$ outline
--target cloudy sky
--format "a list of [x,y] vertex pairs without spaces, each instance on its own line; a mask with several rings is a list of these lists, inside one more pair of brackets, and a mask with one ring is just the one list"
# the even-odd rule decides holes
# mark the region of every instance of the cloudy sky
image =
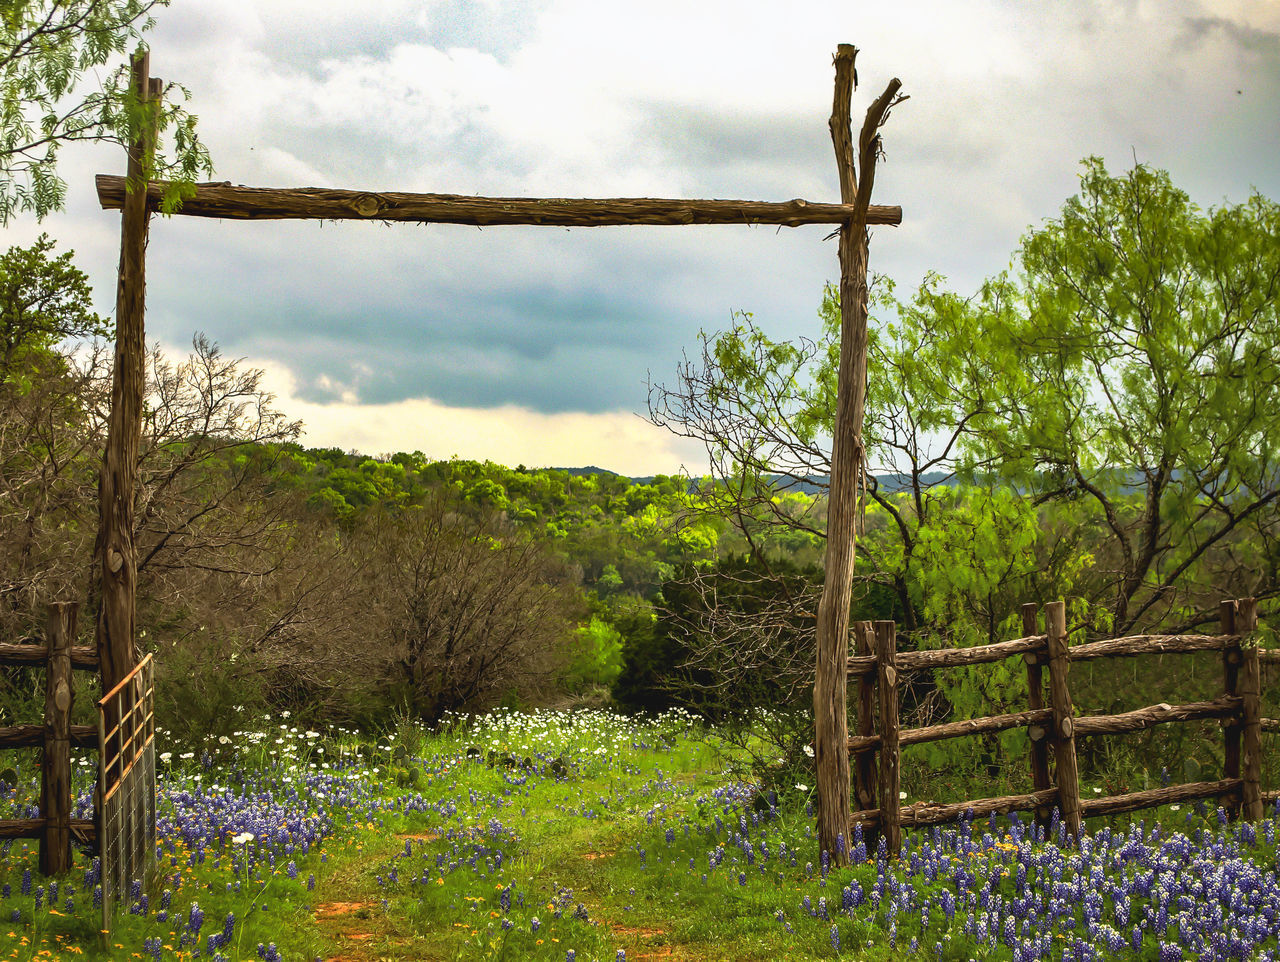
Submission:
[[[152,74],[185,84],[216,166],[214,179],[258,186],[312,186],[529,196],[644,196],[837,200],[838,186],[827,127],[837,43],[860,47],[855,119],[895,75],[911,98],[890,117],[874,200],[903,206],[904,225],[873,233],[871,267],[910,289],[931,269],[963,292],[1007,266],[1022,233],[1053,215],[1077,188],[1080,158],[1099,154],[1116,173],[1138,160],[1165,169],[1203,207],[1244,200],[1253,188],[1280,199],[1280,5],[1270,0],[1067,0],[937,3],[539,0],[173,0],[151,35]],[[177,354],[198,330],[265,372],[283,410],[307,423],[306,443],[380,453],[404,450],[533,465],[598,465],[631,474],[705,469],[705,455],[644,421],[647,378],[670,381],[681,353],[746,310],[776,338],[813,334],[824,282],[837,276],[836,247],[825,228],[623,227],[580,229],[292,222],[237,223],[178,217],[153,222],[149,251],[148,336]],[[4,244],[27,243],[44,229],[91,275],[102,313],[113,310],[120,215],[98,209],[92,174],[123,171],[118,149],[76,145],[61,154],[69,208],[40,224],[20,219],[1,232]]]

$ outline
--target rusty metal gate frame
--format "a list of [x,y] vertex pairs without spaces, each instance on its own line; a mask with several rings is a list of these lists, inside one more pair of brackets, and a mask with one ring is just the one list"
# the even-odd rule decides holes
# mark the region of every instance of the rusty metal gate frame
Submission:
[[154,704],[154,662],[149,653],[125,678],[96,703],[99,749],[98,794],[98,836],[103,930],[110,931],[115,910],[129,900],[132,882],[146,884],[155,864],[156,814],[156,780]]

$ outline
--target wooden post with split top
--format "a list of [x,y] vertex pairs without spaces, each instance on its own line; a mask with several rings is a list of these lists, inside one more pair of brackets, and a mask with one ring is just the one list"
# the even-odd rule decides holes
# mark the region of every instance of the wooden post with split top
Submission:
[[847,864],[850,833],[850,777],[847,711],[847,669],[850,608],[855,557],[859,499],[865,465],[863,430],[867,374],[868,250],[867,217],[880,143],[879,130],[892,106],[900,101],[900,81],[895,78],[867,110],[855,158],[851,127],[851,96],[856,83],[856,47],[841,43],[835,56],[835,88],[830,127],[836,156],[842,203],[854,205],[854,216],[842,224],[839,237],[841,337],[824,566],[824,585],[817,612],[816,671],[814,694],[816,776],[818,795],[818,847],[830,853],[836,864]]

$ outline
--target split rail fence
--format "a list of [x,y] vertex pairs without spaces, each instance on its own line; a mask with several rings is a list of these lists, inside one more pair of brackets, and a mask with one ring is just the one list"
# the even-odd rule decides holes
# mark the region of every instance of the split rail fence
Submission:
[[[44,643],[0,644],[0,665],[46,668],[45,723],[0,727],[0,749],[43,748],[40,817],[0,820],[0,839],[34,838],[40,840],[39,869],[45,876],[57,876],[72,868],[72,839],[98,853],[103,895],[103,929],[111,930],[113,913],[125,899],[133,881],[146,879],[154,861],[155,817],[154,681],[152,656],[148,655],[97,703],[97,724],[71,725],[73,698],[72,669],[100,670],[100,661],[95,648],[74,646],[79,605],[72,603],[48,604]],[[72,818],[71,747],[99,751],[94,819]]]
[[[1183,801],[1218,797],[1230,816],[1261,820],[1265,804],[1280,801],[1280,791],[1261,792],[1261,733],[1280,731],[1280,720],[1260,717],[1261,662],[1280,663],[1280,650],[1262,651],[1250,636],[1257,628],[1256,599],[1221,602],[1219,635],[1134,635],[1069,646],[1064,602],[1045,604],[1045,631],[1038,630],[1039,605],[1022,606],[1024,637],[983,646],[951,650],[897,652],[895,622],[858,622],[854,627],[857,654],[848,658],[848,676],[857,679],[857,733],[848,738],[856,806],[849,823],[882,834],[891,853],[901,849],[901,828],[934,825],[971,817],[1029,811],[1044,825],[1055,805],[1068,832],[1078,838],[1082,818],[1127,812]],[[1077,736],[1137,732],[1166,722],[1222,719],[1224,727],[1224,777],[1102,798],[1081,799],[1075,745]],[[901,747],[969,735],[989,734],[1025,727],[1030,743],[1032,793],[943,804],[924,802],[900,806]],[[1116,715],[1075,716],[1068,678],[1071,663],[1090,659],[1221,650],[1224,693],[1213,700],[1181,705],[1162,703]],[[899,676],[901,672],[992,663],[1019,656],[1025,659],[1029,692],[1028,711],[907,729],[899,726]],[[1048,703],[1045,698],[1044,669],[1048,669]],[[1051,781],[1049,755],[1056,759]]]
[[70,747],[98,749],[99,733],[97,725],[71,725],[73,697],[72,669],[98,670],[99,662],[96,649],[71,645],[75,636],[79,605],[72,603],[54,603],[47,606],[47,625],[44,643],[0,644],[0,664],[11,666],[46,666],[45,724],[28,724],[0,728],[0,748],[42,747],[43,752],[40,818],[0,820],[0,839],[35,838],[40,840],[39,867],[44,875],[56,875],[71,869],[71,837],[90,845],[97,840],[97,826],[93,819],[72,819]]

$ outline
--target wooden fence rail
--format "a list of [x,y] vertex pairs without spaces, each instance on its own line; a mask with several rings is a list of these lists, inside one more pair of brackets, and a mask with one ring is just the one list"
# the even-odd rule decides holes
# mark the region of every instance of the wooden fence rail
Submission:
[[58,875],[71,868],[71,838],[89,842],[96,838],[97,829],[94,820],[71,819],[71,747],[98,748],[97,726],[70,724],[73,701],[72,669],[98,669],[96,650],[73,646],[79,606],[73,603],[54,603],[47,606],[47,630],[43,644],[0,645],[0,664],[23,666],[46,665],[46,695],[44,725],[17,725],[0,729],[0,748],[43,747],[40,818],[0,820],[0,838],[38,838],[40,842],[39,867],[45,875]]
[[[1266,651],[1246,642],[1257,628],[1257,601],[1245,598],[1220,605],[1220,635],[1135,635],[1069,646],[1063,602],[1045,604],[1045,633],[1037,633],[1038,605],[1022,606],[1023,638],[970,648],[935,651],[897,652],[894,622],[863,622],[854,626],[857,655],[848,658],[848,672],[859,679],[856,734],[848,738],[847,750],[855,759],[853,797],[858,805],[849,822],[881,833],[891,854],[900,850],[901,828],[939,824],[964,818],[1033,810],[1037,822],[1045,826],[1055,805],[1069,834],[1078,838],[1083,818],[1127,812],[1178,802],[1216,798],[1231,816],[1260,820],[1265,805],[1280,801],[1280,791],[1261,792],[1261,732],[1280,732],[1280,719],[1261,718],[1261,662],[1280,662],[1280,650]],[[1103,798],[1081,798],[1075,746],[1076,737],[1139,732],[1160,724],[1221,718],[1224,732],[1224,767],[1222,779],[1188,783]],[[902,746],[989,733],[1026,728],[1031,750],[1032,793],[940,805],[928,802],[899,806],[900,759]],[[1114,715],[1076,716],[1069,684],[1070,663],[1091,659],[1202,651],[1222,651],[1224,694],[1211,700],[1179,705],[1161,703]],[[902,672],[984,664],[1022,655],[1028,668],[1029,710],[908,729],[898,727],[899,679]],[[1048,667],[1048,704],[1045,699],[1043,668]],[[1051,752],[1056,760],[1051,780],[1048,759]]]

